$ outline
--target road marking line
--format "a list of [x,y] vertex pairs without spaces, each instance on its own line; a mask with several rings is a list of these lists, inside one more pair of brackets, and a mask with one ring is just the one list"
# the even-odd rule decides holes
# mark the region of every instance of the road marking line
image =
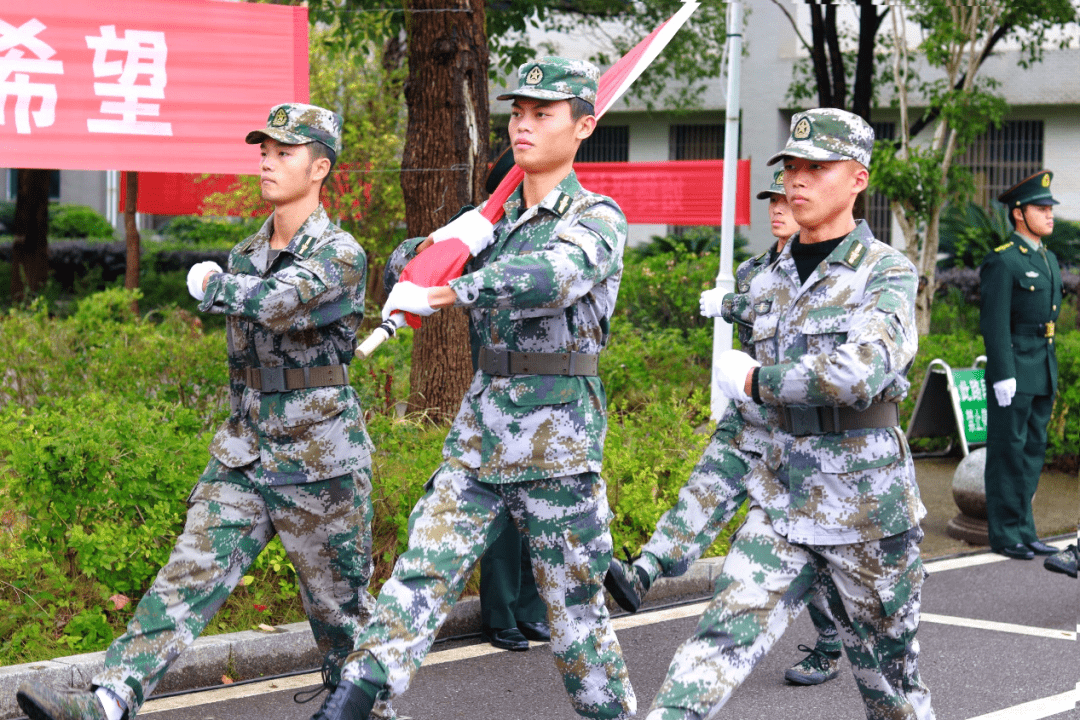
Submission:
[[[1010,560],[1008,558],[994,552],[941,560],[931,560],[924,563],[927,571],[931,573],[977,566]],[[1071,537],[1049,543],[1049,544],[1059,549],[1063,549],[1071,542]]]
[[229,685],[165,698],[150,699],[139,712],[140,716],[144,714],[180,709],[229,700],[238,699],[274,692],[299,689],[321,684],[322,680],[319,672],[240,685],[234,687]]
[[1001,632],[1033,636],[1051,639],[1077,640],[1077,633],[1068,631],[1019,625],[1015,624],[927,613],[920,613],[921,621],[925,622]]
[[1074,690],[1057,695],[1039,699],[979,716],[970,718],[967,720],[1041,720],[1058,714],[1075,710],[1080,699],[1080,691]]

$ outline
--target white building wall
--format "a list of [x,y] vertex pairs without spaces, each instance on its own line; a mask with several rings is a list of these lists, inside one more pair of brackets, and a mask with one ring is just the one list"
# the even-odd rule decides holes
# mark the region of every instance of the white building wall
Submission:
[[1080,167],[1076,161],[1080,156],[1080,105],[1040,108],[1045,121],[1044,126],[1044,166],[1054,172],[1051,189],[1054,196],[1061,204],[1055,208],[1055,216],[1080,222]]

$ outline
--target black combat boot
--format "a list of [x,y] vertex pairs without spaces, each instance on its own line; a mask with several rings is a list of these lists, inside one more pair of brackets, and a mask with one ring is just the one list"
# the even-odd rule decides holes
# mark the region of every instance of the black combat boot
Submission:
[[368,720],[375,703],[375,699],[359,686],[349,681],[341,681],[326,699],[321,707],[310,720]]

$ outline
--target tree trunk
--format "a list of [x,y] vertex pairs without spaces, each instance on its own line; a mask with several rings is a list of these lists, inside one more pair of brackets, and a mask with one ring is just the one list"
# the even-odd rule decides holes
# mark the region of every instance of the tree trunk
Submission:
[[13,232],[11,294],[13,303],[25,301],[44,286],[48,277],[48,207],[51,169],[18,169],[18,185]]
[[[135,289],[139,288],[140,266],[140,237],[136,222],[136,213],[138,193],[138,172],[128,171],[126,175],[125,200],[126,267],[125,274],[125,289]],[[132,300],[132,312],[138,316],[138,300]]]
[[[462,206],[479,202],[485,180],[489,129],[487,83],[488,60],[483,0],[409,0],[408,7],[414,10],[453,9],[468,8],[470,12],[413,12],[408,40],[409,72],[405,93],[409,116],[401,179],[406,211],[406,222],[409,236],[424,236],[447,222]],[[466,317],[461,309],[449,308],[424,319],[422,327],[414,334],[409,409],[427,411],[434,421],[452,419],[473,375]]]

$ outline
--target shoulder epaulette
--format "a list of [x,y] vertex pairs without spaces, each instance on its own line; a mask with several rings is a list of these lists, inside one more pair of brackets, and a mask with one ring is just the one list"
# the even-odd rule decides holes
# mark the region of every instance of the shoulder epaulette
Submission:
[[999,253],[1013,246],[1014,242],[1010,241],[995,248],[994,251]]

